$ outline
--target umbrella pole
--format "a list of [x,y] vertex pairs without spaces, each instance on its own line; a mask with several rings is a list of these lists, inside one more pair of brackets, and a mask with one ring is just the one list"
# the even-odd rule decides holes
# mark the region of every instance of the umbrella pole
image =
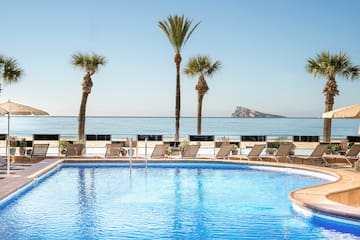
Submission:
[[9,149],[10,145],[9,147],[10,130],[10,113],[8,113],[8,134],[6,147],[7,161],[7,175],[11,174],[10,173],[10,158]]

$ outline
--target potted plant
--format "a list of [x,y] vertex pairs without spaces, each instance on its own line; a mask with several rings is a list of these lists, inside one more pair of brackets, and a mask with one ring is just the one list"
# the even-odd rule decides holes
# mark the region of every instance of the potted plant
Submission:
[[26,151],[27,143],[25,138],[22,138],[19,143],[19,154],[22,156],[24,156]]
[[328,154],[338,154],[341,149],[341,146],[338,144],[334,144],[332,143],[328,145],[328,148],[326,152]]
[[189,141],[181,141],[178,148],[180,152],[183,152],[185,147],[188,145],[189,145]]
[[59,143],[59,149],[61,153],[62,154],[66,154],[67,149],[69,142],[66,140],[61,140]]
[[232,155],[238,155],[239,153],[239,149],[237,145],[234,145],[232,149]]
[[179,155],[180,154],[180,150],[179,147],[170,147],[169,145],[168,151],[169,155],[174,155],[172,156],[176,155]]
[[274,155],[274,154],[277,150],[277,148],[266,148],[266,154],[270,155]]
[[121,152],[120,150],[122,156],[126,156],[127,155],[127,151],[126,148],[121,148]]
[[15,155],[17,145],[16,140],[16,138],[12,136],[9,138],[10,151],[10,155],[13,156]]

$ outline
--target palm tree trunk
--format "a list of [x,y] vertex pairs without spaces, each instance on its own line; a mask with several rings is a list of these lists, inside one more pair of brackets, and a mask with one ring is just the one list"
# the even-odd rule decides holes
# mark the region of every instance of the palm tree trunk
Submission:
[[85,122],[86,106],[87,102],[88,94],[87,92],[83,91],[82,96],[80,108],[79,114],[78,125],[78,140],[80,141],[84,141],[85,139]]
[[198,99],[197,124],[197,134],[200,135],[201,135],[201,131],[202,115],[202,104],[204,95],[206,94],[209,89],[204,77],[205,76],[201,73],[197,84],[195,88],[196,91],[197,89],[198,95]]
[[[331,135],[332,119],[330,118],[324,118],[323,136],[323,141],[326,142],[330,142],[331,140]],[[332,95],[327,95],[326,98],[325,108],[325,112],[333,110],[334,98],[334,96]]]
[[[334,100],[335,96],[339,94],[336,81],[334,77],[333,76],[329,76],[328,81],[327,81],[325,86],[323,92],[325,96],[325,112],[333,110]],[[328,142],[332,141],[331,140],[331,131],[332,119],[330,118],[325,118],[324,120],[323,137],[323,141]]]
[[200,93],[198,93],[198,100],[197,117],[197,134],[200,135],[201,135],[201,130],[202,126],[201,128],[202,118],[202,104],[204,95]]
[[79,114],[78,125],[78,140],[81,141],[85,141],[85,123],[86,107],[88,95],[92,92],[91,91],[93,85],[90,72],[87,72],[83,79],[82,88],[82,96]]
[[180,54],[178,52],[175,56],[174,60],[176,64],[176,103],[175,110],[175,141],[179,141],[179,136],[180,118],[180,100],[181,102],[180,93],[180,64],[182,59]]

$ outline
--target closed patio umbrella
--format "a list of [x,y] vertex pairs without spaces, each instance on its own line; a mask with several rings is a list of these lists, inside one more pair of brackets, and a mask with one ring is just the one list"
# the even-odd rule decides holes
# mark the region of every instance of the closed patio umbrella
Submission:
[[31,107],[24,105],[12,102],[9,99],[8,101],[0,104],[0,114],[4,115],[5,114],[9,115],[8,116],[8,134],[6,146],[7,166],[7,174],[11,173],[10,172],[10,163],[9,148],[10,128],[10,115],[49,115],[48,113],[42,110]]

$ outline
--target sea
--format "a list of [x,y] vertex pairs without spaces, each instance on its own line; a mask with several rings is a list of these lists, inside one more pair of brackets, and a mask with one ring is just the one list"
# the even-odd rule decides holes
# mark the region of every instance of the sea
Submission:
[[[241,136],[252,135],[265,135],[269,138],[300,136],[322,136],[323,126],[323,119],[319,118],[244,118],[222,117],[204,117],[202,120],[202,134],[207,135],[214,135],[217,137],[226,137],[232,139],[237,139]],[[175,117],[130,117],[108,116],[103,117],[97,116],[90,116],[86,118],[86,134],[111,134],[113,139],[119,139],[135,137],[138,134],[153,134],[162,135],[166,138],[174,137],[175,129]],[[10,135],[17,136],[31,136],[34,134],[60,134],[61,137],[76,137],[78,120],[77,116],[10,116]],[[332,124],[332,138],[343,138],[347,136],[357,136],[360,120],[356,119],[333,119]],[[180,137],[185,138],[196,133],[196,117],[182,117],[180,120]],[[6,116],[0,116],[0,134],[7,133],[8,120]]]

